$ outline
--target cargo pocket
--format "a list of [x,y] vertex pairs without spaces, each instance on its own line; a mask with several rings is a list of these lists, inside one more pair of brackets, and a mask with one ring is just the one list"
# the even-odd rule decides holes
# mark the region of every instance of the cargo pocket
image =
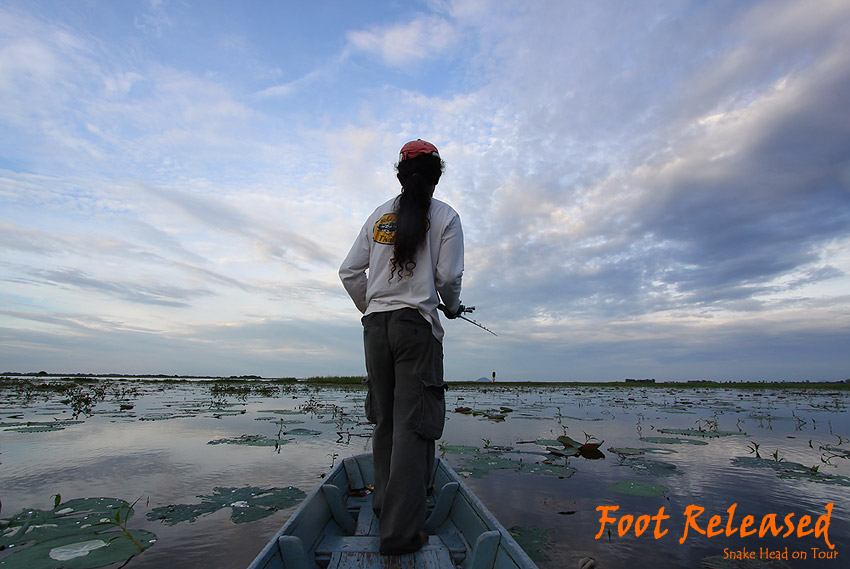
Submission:
[[429,440],[435,440],[440,438],[443,432],[445,420],[445,393],[447,386],[444,382],[436,383],[432,380],[422,382],[421,409],[419,424],[415,432],[423,438]]
[[367,391],[366,396],[364,404],[365,409],[365,413],[367,421],[372,424],[377,424],[377,419],[375,413],[375,408],[373,400],[374,396],[370,381],[366,378],[363,383],[368,387]]

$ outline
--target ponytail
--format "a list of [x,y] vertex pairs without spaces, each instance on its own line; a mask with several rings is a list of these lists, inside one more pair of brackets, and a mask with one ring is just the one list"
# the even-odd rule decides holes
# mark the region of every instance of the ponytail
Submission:
[[429,227],[428,214],[433,188],[438,182],[443,171],[444,164],[438,156],[422,155],[399,162],[396,167],[403,190],[396,200],[394,209],[396,214],[396,228],[390,279],[397,276],[399,281],[412,275],[416,266],[415,255],[424,241]]

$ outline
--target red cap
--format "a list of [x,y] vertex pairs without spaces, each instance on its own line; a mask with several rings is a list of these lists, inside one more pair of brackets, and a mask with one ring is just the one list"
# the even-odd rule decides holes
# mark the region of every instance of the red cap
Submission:
[[439,158],[439,153],[436,147],[432,144],[421,139],[417,139],[406,143],[402,148],[399,155],[399,162],[425,154],[429,154]]

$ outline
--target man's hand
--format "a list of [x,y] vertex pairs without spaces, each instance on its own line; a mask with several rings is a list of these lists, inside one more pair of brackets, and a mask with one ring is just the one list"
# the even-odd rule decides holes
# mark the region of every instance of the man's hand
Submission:
[[466,307],[461,304],[457,312],[451,313],[445,305],[441,304],[438,307],[444,314],[448,319],[455,319],[466,311]]

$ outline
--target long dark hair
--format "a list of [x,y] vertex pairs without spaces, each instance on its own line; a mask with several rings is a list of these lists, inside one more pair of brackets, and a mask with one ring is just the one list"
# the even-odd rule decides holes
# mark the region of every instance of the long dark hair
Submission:
[[428,154],[401,161],[395,166],[402,186],[402,191],[396,200],[394,210],[396,214],[396,227],[390,281],[395,275],[400,282],[405,276],[411,276],[416,266],[415,255],[425,238],[429,226],[428,215],[433,187],[437,185],[446,165],[439,157]]

